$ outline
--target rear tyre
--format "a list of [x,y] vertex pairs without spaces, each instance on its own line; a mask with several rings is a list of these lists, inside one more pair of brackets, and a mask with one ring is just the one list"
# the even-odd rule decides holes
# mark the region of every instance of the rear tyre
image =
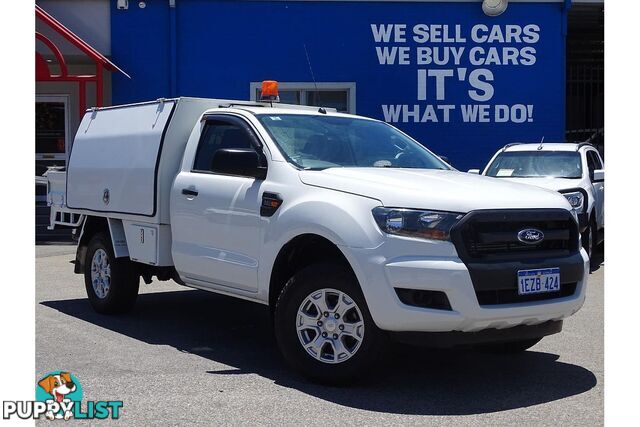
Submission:
[[130,310],[135,303],[139,288],[139,276],[131,261],[127,258],[116,258],[114,254],[109,236],[103,233],[97,233],[89,242],[84,263],[84,269],[85,285],[89,301],[96,312],[107,314],[122,313]]
[[538,338],[514,341],[494,343],[478,345],[476,348],[481,351],[488,353],[499,354],[516,354],[524,352],[538,343],[542,340],[542,337]]
[[363,295],[356,280],[348,267],[335,263],[319,263],[307,267],[299,271],[288,281],[277,300],[274,316],[275,334],[279,348],[286,361],[296,370],[312,381],[325,384],[344,384],[363,376],[378,360],[385,346],[386,335],[377,328],[371,317]]

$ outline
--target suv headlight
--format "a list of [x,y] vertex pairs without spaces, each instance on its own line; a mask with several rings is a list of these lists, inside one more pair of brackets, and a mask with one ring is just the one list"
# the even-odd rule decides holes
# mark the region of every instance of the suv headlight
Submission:
[[389,234],[436,240],[450,240],[450,229],[465,215],[458,213],[397,208],[376,207],[371,211],[376,222],[382,231]]
[[584,196],[581,192],[577,191],[575,192],[562,193],[563,195],[568,201],[572,207],[575,211],[581,211],[583,207],[584,203]]

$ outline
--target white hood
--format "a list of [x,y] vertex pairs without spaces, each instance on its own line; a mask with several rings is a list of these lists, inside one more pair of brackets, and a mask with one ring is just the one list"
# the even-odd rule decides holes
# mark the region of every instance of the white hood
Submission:
[[556,192],[504,180],[454,171],[439,170],[383,168],[331,168],[318,171],[300,171],[299,175],[302,182],[309,185],[351,193],[379,200],[384,206],[395,207],[430,209],[465,213],[472,210],[487,209],[532,208],[558,208],[571,209],[565,198]]

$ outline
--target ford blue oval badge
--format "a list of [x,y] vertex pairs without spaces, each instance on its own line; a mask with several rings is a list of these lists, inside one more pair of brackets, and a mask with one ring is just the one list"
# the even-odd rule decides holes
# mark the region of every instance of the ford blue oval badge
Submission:
[[518,232],[517,238],[521,242],[527,244],[536,244],[541,243],[544,239],[544,235],[542,231],[536,229],[530,228],[532,229],[524,229]]

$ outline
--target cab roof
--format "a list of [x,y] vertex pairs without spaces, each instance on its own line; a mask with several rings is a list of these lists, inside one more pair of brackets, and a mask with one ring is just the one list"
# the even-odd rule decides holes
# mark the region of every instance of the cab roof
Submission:
[[590,144],[578,143],[543,143],[519,143],[509,144],[503,148],[502,152],[511,152],[534,151],[560,151],[575,152],[580,149],[581,145],[585,146]]
[[369,118],[340,112],[333,108],[304,106],[284,104],[275,104],[271,106],[267,103],[263,105],[257,103],[253,104],[245,103],[240,104],[231,104],[228,106],[223,106],[207,110],[204,114],[213,114],[228,111],[241,111],[248,112],[254,115],[274,115],[272,116],[292,114],[303,115],[346,117],[362,119],[373,120]]

